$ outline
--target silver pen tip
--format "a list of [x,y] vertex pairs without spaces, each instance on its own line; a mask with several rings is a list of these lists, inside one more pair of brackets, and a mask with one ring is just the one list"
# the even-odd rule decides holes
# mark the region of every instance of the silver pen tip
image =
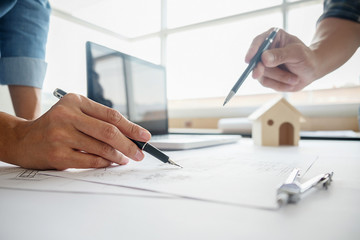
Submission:
[[229,102],[231,98],[235,95],[235,92],[231,90],[225,100],[223,104],[224,107],[225,105],[225,104]]
[[168,159],[168,162],[173,165],[178,166],[178,167],[183,168],[182,166],[176,163],[170,159]]

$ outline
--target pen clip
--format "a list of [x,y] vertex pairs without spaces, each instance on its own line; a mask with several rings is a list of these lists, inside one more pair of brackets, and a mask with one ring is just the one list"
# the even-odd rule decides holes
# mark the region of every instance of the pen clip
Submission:
[[60,99],[66,95],[68,93],[62,90],[63,89],[56,88],[53,93],[53,95],[59,99]]

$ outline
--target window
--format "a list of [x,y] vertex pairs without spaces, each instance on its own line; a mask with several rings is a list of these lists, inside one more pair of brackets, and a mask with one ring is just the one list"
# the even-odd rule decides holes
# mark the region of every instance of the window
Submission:
[[[262,31],[273,26],[281,26],[282,20],[280,11],[275,11],[270,13],[230,22],[217,25],[212,25],[202,28],[178,32],[168,36],[167,55],[168,83],[168,93],[169,99],[189,99],[219,97],[226,96],[232,86],[247,66],[244,60],[248,47],[255,36]],[[246,95],[269,91],[264,88],[256,81],[249,80],[244,83],[238,94],[244,94]]]
[[[54,8],[48,47],[48,73],[44,88],[48,93],[56,87],[67,86],[84,94],[86,89],[85,70],[85,41],[91,40],[167,67],[168,91],[170,117],[176,117],[178,111],[193,116],[213,116],[222,117],[247,116],[253,109],[274,96],[281,94],[263,87],[249,76],[227,109],[222,108],[223,99],[246,67],[244,59],[247,50],[253,38],[271,27],[278,26],[297,36],[308,45],[316,29],[316,21],[323,11],[323,0],[254,0],[250,1],[224,0],[104,0],[51,0]],[[312,84],[300,92],[286,94],[290,102],[296,105],[333,104],[360,104],[360,55],[358,50],[351,60],[338,70]],[[58,46],[67,46],[60,50]],[[194,109],[200,111],[186,111]]]

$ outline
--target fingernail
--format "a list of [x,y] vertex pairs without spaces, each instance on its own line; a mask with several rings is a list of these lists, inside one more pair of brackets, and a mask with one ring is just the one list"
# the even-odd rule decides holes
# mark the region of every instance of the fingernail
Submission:
[[142,160],[144,156],[142,152],[138,150],[137,151],[135,155],[135,159],[133,160],[140,161]]
[[129,162],[129,158],[125,156],[123,156],[120,162],[120,165],[125,165]]

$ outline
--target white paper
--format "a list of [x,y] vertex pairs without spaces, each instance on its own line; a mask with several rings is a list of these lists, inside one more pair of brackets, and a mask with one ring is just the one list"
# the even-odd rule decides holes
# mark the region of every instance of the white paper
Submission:
[[250,139],[243,139],[239,143],[207,148],[183,151],[177,151],[167,152],[171,159],[184,167],[183,169],[168,164],[164,164],[149,155],[141,162],[131,162],[127,165],[111,167],[105,169],[89,170],[45,171],[44,174],[107,184],[114,186],[115,185],[130,189],[143,190],[144,192],[166,194],[171,196],[243,206],[266,208],[277,208],[276,199],[276,189],[287,177],[294,167],[298,167],[304,171],[316,160],[318,156],[300,152],[298,147],[255,147]]
[[9,189],[25,191],[55,192],[63,193],[84,194],[116,195],[121,196],[149,197],[152,198],[168,198],[170,197],[165,195],[147,192],[114,186],[106,185],[98,183],[94,183],[66,178],[62,178],[41,174],[41,171],[25,169],[12,165],[0,162],[0,188],[5,189]]

